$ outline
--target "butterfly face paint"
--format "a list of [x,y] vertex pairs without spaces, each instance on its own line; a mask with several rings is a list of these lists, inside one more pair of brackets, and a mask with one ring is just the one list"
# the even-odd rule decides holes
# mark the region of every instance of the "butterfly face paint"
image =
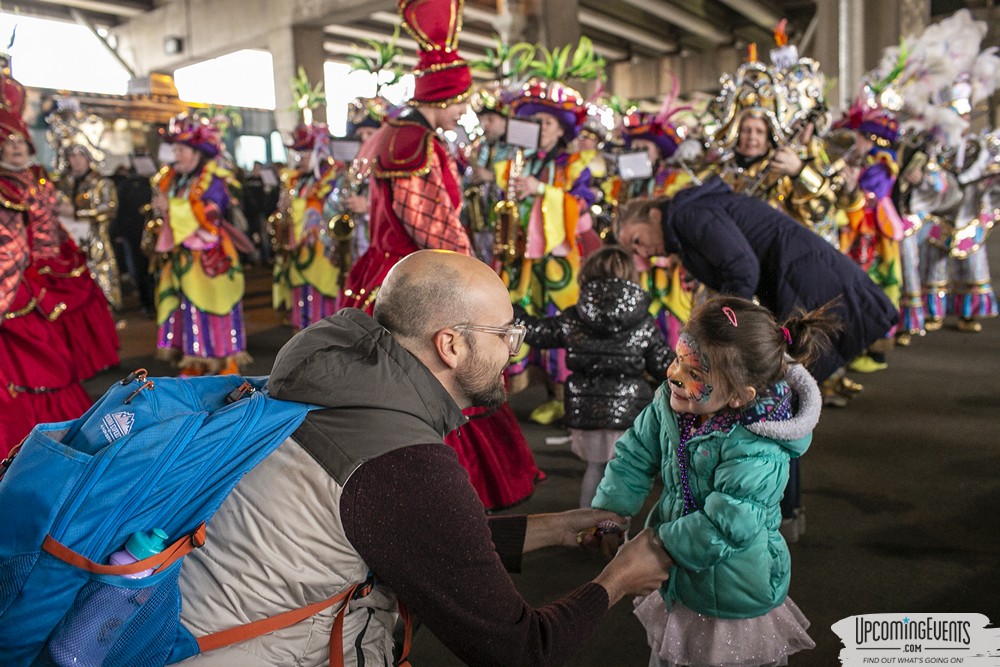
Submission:
[[670,404],[675,411],[694,414],[709,415],[724,407],[725,397],[715,392],[711,381],[710,362],[695,339],[687,334],[681,334],[675,347],[676,357],[668,369],[667,376],[671,391]]

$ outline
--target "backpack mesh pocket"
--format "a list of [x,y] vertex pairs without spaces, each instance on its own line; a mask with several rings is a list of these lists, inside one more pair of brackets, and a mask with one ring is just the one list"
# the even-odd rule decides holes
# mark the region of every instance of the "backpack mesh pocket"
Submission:
[[139,667],[165,664],[176,638],[180,606],[178,583],[180,562],[163,573],[150,578],[148,586],[130,587],[116,585],[112,579],[132,584],[145,583],[145,579],[129,580],[119,577],[101,577],[93,579],[82,588],[73,606],[53,633],[44,653],[47,665],[101,664],[107,667]]
[[6,611],[18,596],[22,590],[29,575],[39,556],[38,552],[19,555],[9,558],[0,563],[0,616]]

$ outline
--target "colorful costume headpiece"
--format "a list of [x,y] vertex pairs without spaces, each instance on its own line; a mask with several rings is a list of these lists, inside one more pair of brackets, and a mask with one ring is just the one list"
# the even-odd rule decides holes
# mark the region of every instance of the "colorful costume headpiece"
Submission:
[[608,107],[592,101],[587,101],[585,104],[586,113],[579,132],[580,135],[588,135],[592,137],[601,144],[605,144],[613,139],[613,133],[608,126],[609,124],[613,125],[614,111]]
[[769,52],[772,65],[780,82],[777,93],[781,98],[779,121],[788,136],[795,134],[808,122],[813,122],[817,134],[823,134],[829,126],[830,120],[825,99],[826,80],[818,62],[810,58],[800,57],[796,45],[790,44],[786,33],[787,19],[782,19],[774,29],[776,47]]
[[883,147],[889,147],[897,142],[899,137],[899,123],[891,112],[884,110],[875,110],[864,115],[855,129],[860,133],[867,136],[874,142]]
[[751,44],[748,61],[740,65],[734,75],[724,74],[720,79],[721,91],[710,107],[713,116],[718,119],[718,126],[712,138],[724,148],[731,148],[737,143],[741,122],[749,116],[763,119],[767,125],[773,140],[779,144],[787,141],[786,133],[781,121],[783,107],[782,86],[774,70],[756,58],[756,45]]
[[[583,35],[575,47],[569,45],[551,50],[539,46],[541,57],[530,63],[531,69],[526,73],[532,77],[513,94],[511,108],[516,116],[529,116],[539,113],[548,113],[558,120],[564,132],[564,140],[568,142],[576,137],[587,115],[585,100],[578,91],[564,83],[570,79],[593,80],[600,76],[604,66],[604,60],[595,54],[591,40]],[[570,58],[570,49],[574,52]]]
[[415,76],[415,90],[410,105],[431,104],[443,107],[460,102],[471,94],[472,81],[471,72],[468,65],[458,53],[458,35],[461,29],[463,0],[399,0],[398,10],[403,20],[403,26],[413,37],[419,45],[418,62],[413,72]]
[[663,159],[671,157],[675,152],[683,139],[678,133],[677,128],[668,121],[658,120],[658,115],[648,112],[634,111],[624,117],[621,131],[627,148],[631,148],[633,142],[638,139],[644,139],[652,142],[658,146]]
[[322,123],[313,123],[309,124],[301,123],[293,130],[291,143],[287,145],[288,148],[300,152],[311,151],[315,147],[317,140],[328,138],[329,132],[328,127]]
[[46,134],[47,141],[57,152],[56,171],[63,172],[69,168],[68,159],[73,154],[80,154],[86,157],[89,162],[105,162],[107,153],[97,145],[84,130],[86,125],[103,127],[106,121],[93,114],[85,114],[82,110],[79,100],[73,97],[55,96],[55,109],[44,118],[48,128]]
[[373,98],[357,98],[348,104],[347,136],[354,137],[361,128],[371,128],[376,129],[380,128],[383,121],[387,116],[392,106],[385,98],[377,96]]
[[215,157],[222,151],[222,143],[220,133],[212,121],[205,117],[183,114],[172,119],[165,131],[161,129],[161,138],[169,144],[179,143],[189,146],[201,152],[210,158]]
[[513,95],[526,78],[525,73],[531,64],[537,49],[535,45],[522,42],[513,44],[505,42],[500,35],[495,35],[495,43],[493,48],[487,48],[484,58],[469,63],[473,70],[489,72],[494,78],[491,82],[476,87],[472,100],[473,109],[477,114],[490,113],[506,116],[509,112],[509,105]]
[[635,139],[643,139],[651,141],[659,147],[662,160],[672,157],[684,138],[684,128],[671,123],[669,119],[680,112],[691,110],[691,105],[676,105],[679,96],[680,84],[676,76],[670,72],[672,80],[671,91],[663,100],[660,110],[655,114],[640,111],[633,107],[623,114],[621,132],[628,148]]
[[375,80],[375,93],[373,97],[357,97],[348,104],[347,137],[354,137],[359,129],[366,127],[378,129],[389,114],[393,106],[383,94],[383,90],[400,82],[403,76],[402,67],[395,61],[402,53],[402,48],[398,46],[399,25],[389,40],[379,40],[367,38],[362,40],[374,54],[369,56],[358,53],[348,55],[347,59],[351,66],[351,70],[366,72]]
[[11,76],[9,56],[3,52],[0,56],[0,102],[0,132],[4,140],[14,134],[19,134],[24,137],[32,154],[36,153],[29,131],[23,118],[23,112],[25,104],[25,88]]
[[574,89],[557,81],[548,81],[538,78],[532,78],[522,86],[511,103],[511,108],[515,115],[521,117],[533,116],[538,113],[546,113],[556,118],[564,131],[564,140],[568,142],[576,137],[586,115],[586,109],[582,95]]
[[498,80],[482,86],[477,86],[471,99],[471,104],[474,111],[478,114],[491,113],[506,117],[509,109],[507,100],[505,98],[505,91]]

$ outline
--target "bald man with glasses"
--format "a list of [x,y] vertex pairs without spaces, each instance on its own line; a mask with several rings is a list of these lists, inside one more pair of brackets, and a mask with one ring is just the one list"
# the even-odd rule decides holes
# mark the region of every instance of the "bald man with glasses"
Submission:
[[[595,629],[610,607],[625,597],[652,592],[667,578],[671,562],[654,535],[645,529],[624,546],[598,576],[549,605],[533,609],[517,591],[507,571],[519,571],[522,553],[549,546],[578,547],[579,538],[604,521],[623,522],[623,517],[591,509],[541,515],[488,517],[454,451],[444,443],[444,436],[465,421],[461,409],[475,405],[496,405],[506,399],[502,370],[524,338],[524,328],[513,324],[513,311],[503,282],[489,267],[474,258],[450,252],[424,250],[402,259],[389,274],[375,303],[374,317],[350,308],[298,333],[279,352],[267,386],[274,397],[319,405],[292,436],[241,481],[212,521],[206,546],[187,557],[181,577],[184,624],[196,637],[321,601],[368,579],[375,581],[371,591],[350,602],[337,638],[347,664],[394,664],[392,634],[400,602],[466,664],[553,665],[564,664]],[[191,659],[198,664],[255,665],[326,665],[337,605],[293,626]]]

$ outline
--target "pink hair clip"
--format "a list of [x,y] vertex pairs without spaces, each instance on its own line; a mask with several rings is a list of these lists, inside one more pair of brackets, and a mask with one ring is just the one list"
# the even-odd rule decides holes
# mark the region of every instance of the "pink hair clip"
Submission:
[[734,327],[738,327],[738,323],[736,315],[734,311],[729,307],[723,307],[722,311]]
[[782,326],[780,328],[782,332],[787,345],[790,346],[792,345],[792,338],[789,330],[786,327]]

